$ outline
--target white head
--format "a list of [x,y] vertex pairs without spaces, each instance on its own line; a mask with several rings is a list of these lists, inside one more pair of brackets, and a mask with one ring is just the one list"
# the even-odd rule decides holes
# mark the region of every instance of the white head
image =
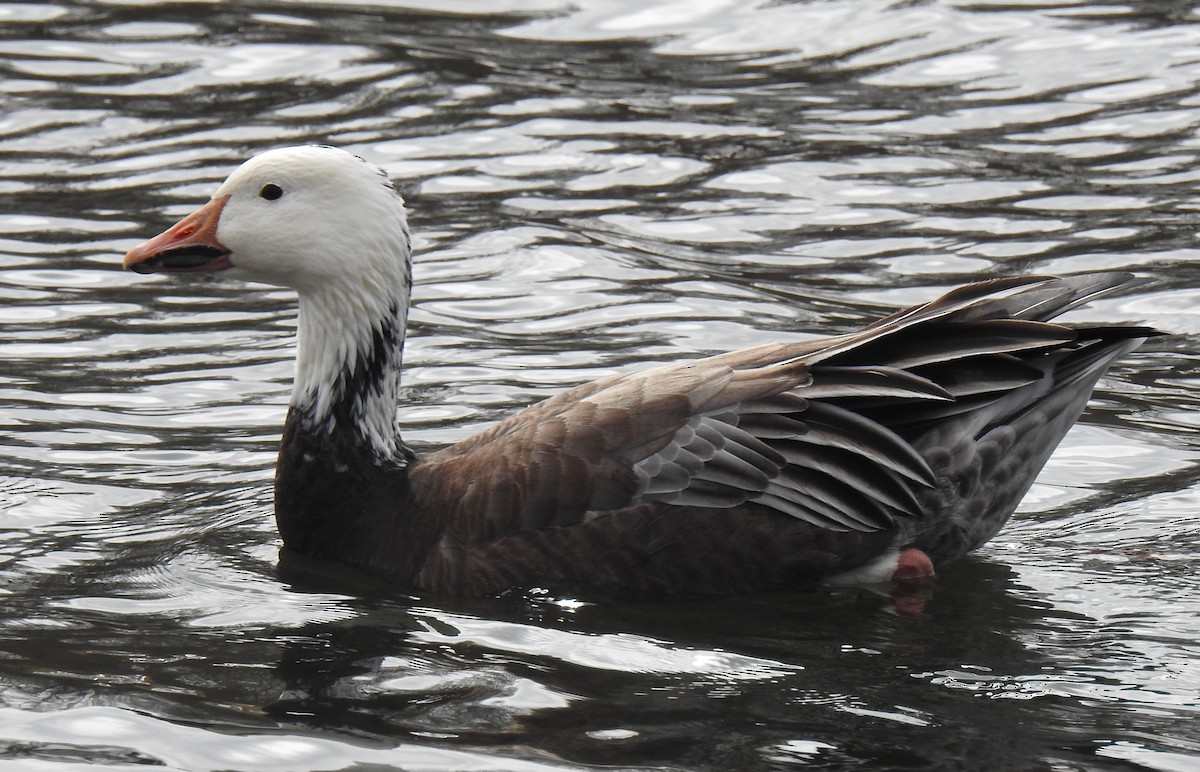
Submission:
[[[302,408],[312,421],[331,429],[337,407],[351,395],[356,403],[345,407],[364,436],[383,453],[389,450],[394,428],[395,404],[410,285],[410,240],[403,202],[381,170],[346,151],[324,146],[300,146],[269,151],[250,159],[230,175],[205,206],[154,238],[132,249],[125,257],[124,266],[140,273],[224,272],[230,277],[294,288],[300,295],[300,346],[292,406]],[[374,380],[362,383],[368,371]]]
[[159,236],[132,249],[125,259],[125,267],[141,273],[183,273],[228,270],[231,277],[291,287],[303,294],[325,288],[330,284],[401,274],[407,279],[410,253],[408,230],[403,203],[382,170],[347,152],[332,147],[311,145],[272,150],[251,158],[231,174],[205,206]]

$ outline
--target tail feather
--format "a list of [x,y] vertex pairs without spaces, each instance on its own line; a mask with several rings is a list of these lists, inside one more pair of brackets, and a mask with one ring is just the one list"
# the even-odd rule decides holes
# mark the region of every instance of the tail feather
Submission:
[[[925,460],[934,477],[928,487],[909,485],[920,504],[918,517],[896,519],[905,537],[938,560],[951,559],[983,544],[1006,522],[1056,447],[1084,409],[1096,383],[1114,360],[1161,332],[1142,326],[1068,326],[1055,321],[1057,316],[1088,301],[1139,283],[1128,273],[1112,272],[1061,278],[1029,277],[995,280],[959,288],[930,303],[898,313],[854,335],[833,340],[809,358],[812,386],[799,392],[813,400],[810,407],[833,406],[893,433]],[[857,388],[843,374],[868,363],[884,372],[901,372],[927,387],[900,396]],[[926,396],[940,391],[947,398],[931,399]]]

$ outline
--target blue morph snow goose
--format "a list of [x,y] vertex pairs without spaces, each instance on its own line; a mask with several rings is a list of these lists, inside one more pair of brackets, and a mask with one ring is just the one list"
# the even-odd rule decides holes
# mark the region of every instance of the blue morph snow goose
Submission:
[[404,443],[395,422],[410,291],[411,244],[403,201],[380,169],[338,148],[305,146],[263,152],[236,169],[201,209],[128,253],[124,266],[140,273],[223,272],[229,276],[293,288],[299,293],[299,343],[295,379],[274,482],[276,521],[286,548],[306,556],[348,564],[418,590],[483,595],[526,586],[589,585],[659,593],[732,593],[818,582],[869,582],[932,576],[936,567],[984,544],[1004,525],[1061,439],[1082,412],[1098,379],[1115,360],[1156,331],[1130,326],[1066,327],[1050,320],[1067,310],[1133,282],[1127,273],[1000,278],[960,287],[923,305],[900,311],[851,334],[798,343],[778,343],[606,377],[554,395],[457,444],[419,458]]

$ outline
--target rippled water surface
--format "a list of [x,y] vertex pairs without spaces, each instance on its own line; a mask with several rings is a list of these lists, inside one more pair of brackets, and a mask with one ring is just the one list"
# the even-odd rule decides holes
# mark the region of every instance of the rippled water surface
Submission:
[[[1200,176],[1200,20],[1187,3],[683,0],[162,3],[146,0],[0,4],[0,768],[30,770],[157,765],[179,770],[488,769],[822,769],[1191,770],[1200,768],[1200,300],[1196,191]],[[806,591],[713,601],[534,596],[466,602],[397,594],[279,562],[269,487],[291,377],[295,312],[289,292],[217,281],[135,276],[118,270],[122,252],[195,208],[245,155],[273,146],[313,141],[342,145],[387,168],[410,203],[419,248],[402,426],[418,449],[446,445],[546,393],[629,366],[851,327],[963,281],[1003,275],[1127,267],[1150,279],[1144,287],[1077,312],[1077,320],[1148,323],[1172,332],[1117,365],[1006,531],[973,557],[946,568],[927,598],[894,599],[864,590]]]

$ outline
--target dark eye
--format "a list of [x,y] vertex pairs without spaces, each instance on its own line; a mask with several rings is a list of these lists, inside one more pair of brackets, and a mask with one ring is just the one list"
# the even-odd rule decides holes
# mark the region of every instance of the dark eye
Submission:
[[264,199],[272,201],[278,199],[283,195],[283,191],[281,187],[273,183],[268,183],[261,188],[259,195]]

